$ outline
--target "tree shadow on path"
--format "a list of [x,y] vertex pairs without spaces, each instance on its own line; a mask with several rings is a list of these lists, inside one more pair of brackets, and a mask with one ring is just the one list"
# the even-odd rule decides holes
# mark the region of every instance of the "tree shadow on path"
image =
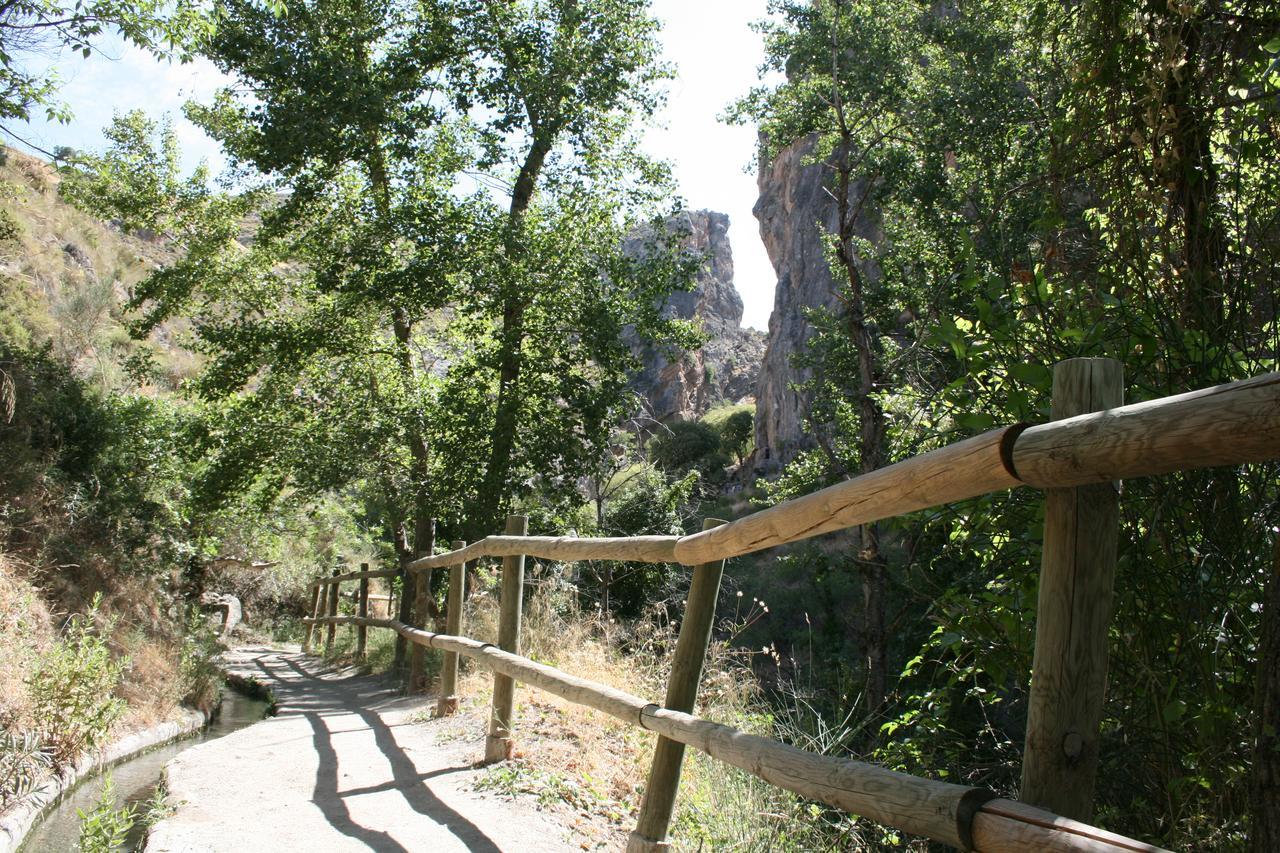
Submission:
[[[273,653],[253,656],[252,663],[273,683],[280,708],[279,717],[302,716],[312,728],[312,744],[319,760],[312,799],[334,829],[378,852],[409,853],[408,849],[385,831],[360,825],[352,816],[345,798],[392,790],[397,790],[412,809],[449,832],[470,850],[480,853],[500,853],[500,849],[479,827],[443,802],[430,788],[426,780],[467,768],[449,768],[420,774],[412,759],[396,741],[394,732],[371,706],[395,699],[398,692],[389,688],[384,678],[369,676],[343,677],[331,670],[312,673],[292,658]],[[390,767],[392,778],[384,784],[339,792],[339,758],[332,740],[333,734],[358,732],[360,728],[331,732],[325,718],[355,715],[373,735],[378,749]],[[284,664],[284,671],[270,663]]]

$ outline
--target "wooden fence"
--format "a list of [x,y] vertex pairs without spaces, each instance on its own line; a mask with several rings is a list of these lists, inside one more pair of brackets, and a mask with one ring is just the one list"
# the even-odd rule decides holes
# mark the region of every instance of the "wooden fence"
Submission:
[[[1119,522],[1117,480],[1177,471],[1280,459],[1280,373],[1123,407],[1121,366],[1107,359],[1073,359],[1055,366],[1051,423],[1002,428],[904,461],[728,523],[709,520],[701,532],[681,537],[580,538],[526,536],[524,518],[512,517],[504,534],[413,561],[407,571],[450,570],[446,634],[438,634],[392,619],[336,615],[336,592],[341,581],[385,577],[393,573],[364,571],[317,580],[305,646],[322,626],[356,625],[360,651],[366,627],[391,629],[412,643],[445,651],[437,714],[453,713],[459,654],[496,673],[485,758],[493,762],[511,756],[514,683],[525,683],[659,734],[637,828],[629,837],[629,852],[664,850],[686,745],[789,791],[964,850],[1150,851],[1158,848],[1089,825],[1107,664],[1107,633]],[[1046,489],[1046,518],[1021,801],[1006,800],[984,789],[911,776],[861,762],[811,753],[692,715],[726,559],[857,525],[1021,486]],[[565,561],[593,559],[680,563],[695,566],[663,705],[593,682],[519,656],[521,595],[525,556]],[[500,629],[497,646],[462,636],[463,565],[480,557],[503,557]]]

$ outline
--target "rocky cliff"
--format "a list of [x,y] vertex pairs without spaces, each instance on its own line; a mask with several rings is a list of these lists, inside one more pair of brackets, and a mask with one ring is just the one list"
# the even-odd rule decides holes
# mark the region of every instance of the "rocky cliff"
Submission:
[[[693,419],[720,403],[749,400],[755,391],[760,362],[764,351],[764,333],[741,327],[743,303],[733,283],[733,261],[728,237],[729,217],[722,213],[704,210],[683,213],[666,224],[670,232],[682,234],[682,247],[705,256],[693,290],[668,296],[664,310],[671,316],[689,320],[700,320],[709,339],[699,350],[671,352],[633,337],[628,341],[643,366],[631,383],[646,399],[652,416],[661,421]],[[627,245],[628,251],[640,251],[650,235],[638,234]]]
[[[804,414],[808,406],[807,396],[793,387],[809,378],[809,371],[793,366],[792,357],[803,350],[814,329],[803,314],[807,308],[839,309],[838,286],[825,256],[824,235],[834,232],[838,223],[836,205],[824,187],[829,172],[820,164],[806,162],[814,147],[814,138],[803,139],[785,149],[769,162],[762,162],[758,173],[759,198],[754,210],[762,238],[777,276],[774,307],[770,318],[766,348],[760,368],[756,396],[756,467],[768,471],[812,444],[804,427]],[[874,241],[880,238],[872,213],[856,229],[860,236]],[[861,187],[854,185],[850,194],[861,195]],[[878,277],[873,269],[865,270],[870,279]]]

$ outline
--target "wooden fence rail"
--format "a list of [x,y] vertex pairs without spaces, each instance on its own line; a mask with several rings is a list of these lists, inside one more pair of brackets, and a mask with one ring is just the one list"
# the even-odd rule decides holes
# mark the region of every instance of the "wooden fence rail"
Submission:
[[360,624],[393,630],[412,643],[453,652],[472,659],[493,672],[613,716],[622,721],[694,748],[787,790],[918,835],[925,836],[965,850],[990,851],[1026,850],[1059,851],[1160,851],[1156,847],[995,796],[985,789],[925,779],[857,761],[812,753],[688,714],[665,709],[641,697],[575,676],[471,638],[436,634],[394,620],[347,617],[306,620],[334,624]]
[[[665,706],[568,674],[518,655],[523,559],[528,556],[565,561],[599,559],[712,566],[726,559],[895,516],[1022,486],[1051,490],[1046,512],[1044,576],[1052,578],[1042,592],[1032,697],[1043,706],[1028,728],[1028,749],[1041,749],[1045,759],[1024,767],[1023,788],[1045,806],[1056,779],[1092,781],[1093,767],[1073,764],[1095,746],[1105,672],[1111,577],[1107,560],[1114,560],[1114,480],[1280,458],[1280,373],[1121,407],[1119,364],[1100,359],[1076,359],[1055,368],[1054,422],[1036,426],[1012,425],[929,452],[702,532],[682,537],[581,538],[511,535],[526,528],[511,520],[506,533],[412,561],[405,571],[450,568],[447,634],[432,633],[399,620],[336,616],[337,588],[345,580],[392,576],[396,571],[350,573],[317,580],[306,645],[320,625],[348,624],[392,629],[410,643],[446,651],[437,714],[456,711],[457,656],[467,656],[496,674],[486,757],[497,761],[511,755],[513,684],[522,682],[661,735],[639,826],[628,842],[629,853],[667,850],[665,839],[678,775],[680,750],[660,744],[692,746],[787,790],[955,847],[998,853],[1016,850],[1154,851],[1158,848],[1071,819],[1088,816],[1088,796],[1072,797],[1068,816],[995,796],[987,790],[910,776],[856,761],[820,755],[699,718],[691,712],[716,595],[690,593],[677,654]],[[504,557],[500,647],[460,635],[465,562],[484,557]],[[1076,589],[1087,582],[1091,602],[1048,607],[1057,587]],[[1089,689],[1071,687],[1071,703],[1061,697],[1064,671]],[[1098,514],[1088,507],[1104,503],[1111,509]]]
[[455,552],[425,557],[408,564],[409,571],[437,568],[480,557],[529,556],[567,561],[592,559],[699,564],[738,556],[848,528],[1025,485],[1037,488],[1062,488],[1213,466],[1243,464],[1273,459],[1280,455],[1280,372],[1242,381],[1035,426],[1016,425],[998,429],[903,461],[752,514],[715,529],[680,537],[591,538],[490,536]]

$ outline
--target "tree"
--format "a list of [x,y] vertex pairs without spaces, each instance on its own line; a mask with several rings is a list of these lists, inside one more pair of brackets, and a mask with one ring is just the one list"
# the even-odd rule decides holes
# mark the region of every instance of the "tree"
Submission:
[[[221,26],[204,51],[245,87],[188,110],[193,119],[221,141],[238,169],[258,177],[255,190],[225,194],[176,178],[172,159],[149,146],[147,127],[128,132],[105,161],[84,161],[91,176],[80,196],[123,211],[128,227],[149,221],[199,225],[188,255],[142,284],[135,297],[141,334],[168,316],[194,314],[199,344],[211,361],[193,389],[219,412],[204,442],[211,456],[202,494],[215,502],[249,490],[265,497],[361,485],[388,519],[401,561],[430,548],[433,518],[457,530],[483,516],[483,489],[496,457],[503,482],[501,502],[534,486],[568,496],[622,413],[630,355],[619,339],[624,325],[648,335],[685,331],[656,311],[666,292],[691,280],[696,261],[673,250],[630,259],[621,252],[622,235],[657,206],[662,173],[618,150],[630,117],[614,90],[632,85],[624,60],[582,66],[582,57],[556,54],[557,73],[589,91],[543,93],[536,71],[549,58],[519,50],[505,66],[489,56],[518,35],[530,50],[551,50],[538,39],[545,21],[520,5],[525,34],[486,29],[513,23],[508,14],[454,3],[427,4],[408,15],[379,3],[327,0],[297,7],[283,19],[257,4],[234,0],[221,6]],[[522,155],[513,201],[503,213],[488,190],[460,193],[463,177],[502,170],[521,131],[501,118],[502,92],[517,92],[539,117],[554,107],[564,114],[536,134],[557,151]],[[632,26],[617,3],[567,10],[562,38],[584,51],[599,37],[625,54]],[[239,242],[238,227],[250,215],[262,221],[251,241]],[[518,363],[518,386],[503,368]],[[538,177],[550,186],[535,196]]]
[[701,421],[679,421],[663,427],[650,442],[649,449],[655,465],[664,470],[673,473],[683,473],[705,462],[707,458],[719,452],[721,448],[721,437],[716,429]]
[[[814,131],[833,142],[815,149],[834,176],[842,163],[839,102],[851,118],[857,179],[871,183],[865,209],[884,238],[853,242],[863,259],[865,320],[883,372],[875,382],[889,459],[922,451],[957,434],[1047,415],[1050,364],[1065,357],[1107,355],[1124,361],[1130,401],[1272,370],[1276,340],[1275,269],[1276,158],[1263,153],[1274,113],[1276,11],[1262,4],[1155,7],[1143,3],[879,4],[775,3],[783,18],[767,34],[789,81],[746,102],[765,127]],[[1124,641],[1114,644],[1099,799],[1131,834],[1164,838],[1169,845],[1222,846],[1240,838],[1245,799],[1214,796],[1248,760],[1247,730],[1260,583],[1269,567],[1267,524],[1274,524],[1274,465],[1126,483],[1115,620]],[[961,773],[981,765],[991,786],[1016,785],[1041,525],[1038,502],[1015,492],[887,526],[900,609],[889,613],[904,664],[898,701],[886,708],[893,737],[879,748],[886,760]],[[862,469],[861,346],[845,310],[816,313],[808,353],[819,447],[789,466],[776,496],[808,490]],[[835,95],[829,69],[858,84]]]
[[[533,254],[534,247],[555,245],[539,236],[538,221],[566,224],[563,218],[589,198],[597,228],[605,224],[602,189],[631,204],[653,200],[662,185],[659,171],[636,155],[630,137],[634,122],[651,114],[658,100],[653,84],[665,71],[658,63],[657,24],[648,13],[648,0],[509,0],[499,3],[473,3],[463,21],[470,41],[492,62],[464,66],[468,88],[490,116],[484,134],[491,164],[506,163],[514,172],[502,241],[502,265],[495,270],[490,305],[495,317],[497,346],[492,356],[497,390],[483,477],[469,527],[469,539],[494,531],[515,484],[512,475],[519,467],[518,432],[532,423],[521,416],[531,398],[527,370],[532,332],[529,313],[550,269]],[[651,301],[636,301],[640,332],[652,334],[660,328]],[[540,185],[549,185],[551,220],[536,215],[534,201]],[[625,235],[614,215],[610,242],[596,245],[612,252]],[[627,259],[615,251],[609,264],[619,273],[622,266],[643,267],[646,263]],[[662,289],[650,287],[643,296],[650,300]],[[585,327],[570,329],[571,334],[585,334]],[[561,229],[559,238],[569,238],[573,232]],[[583,317],[590,326],[599,319]]]
[[754,435],[754,413],[749,409],[733,412],[720,426],[720,444],[723,449],[734,455],[739,465],[744,464],[747,452]]
[[164,56],[176,56],[184,61],[190,59],[190,48],[209,32],[212,23],[201,4],[187,0],[94,0],[70,5],[52,0],[20,0],[0,6],[0,121],[15,119],[26,122],[34,108],[45,107],[49,119],[70,120],[69,111],[55,101],[58,79],[54,70],[29,71],[21,60],[65,48],[89,57],[95,50],[94,44],[107,32],[114,31],[126,41]]

